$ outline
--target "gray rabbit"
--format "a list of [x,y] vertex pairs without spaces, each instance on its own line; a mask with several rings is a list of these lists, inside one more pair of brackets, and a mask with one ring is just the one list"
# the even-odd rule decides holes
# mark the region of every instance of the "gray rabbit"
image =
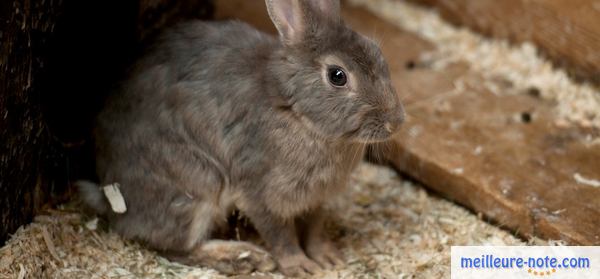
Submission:
[[[132,75],[112,97],[98,117],[95,133],[97,158],[97,172],[102,184],[118,183],[127,208],[123,214],[113,212],[99,186],[87,184],[79,185],[84,201],[99,213],[105,215],[113,229],[125,237],[143,242],[172,259],[183,263],[211,267],[229,275],[278,269],[287,276],[306,276],[343,263],[341,255],[323,233],[323,204],[344,190],[351,172],[362,158],[366,144],[388,140],[398,129],[403,121],[403,109],[390,80],[388,69],[380,50],[374,42],[348,28],[340,18],[339,0],[266,0],[268,12],[279,33],[279,40],[260,32],[241,22],[188,22],[167,30],[135,68]],[[247,216],[271,252],[247,242],[215,239],[213,233],[226,225],[226,219],[235,209]]]

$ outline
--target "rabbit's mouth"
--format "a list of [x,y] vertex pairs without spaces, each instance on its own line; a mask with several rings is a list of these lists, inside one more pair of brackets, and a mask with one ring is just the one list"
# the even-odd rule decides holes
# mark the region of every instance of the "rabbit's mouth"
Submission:
[[404,111],[401,105],[399,108],[382,111],[377,111],[373,110],[363,115],[361,123],[353,130],[346,134],[351,141],[355,141],[361,143],[374,143],[386,141],[393,137],[393,136],[399,132],[404,121]]
[[363,125],[352,131],[346,134],[347,138],[352,141],[359,143],[365,143],[367,144],[387,141],[393,137],[400,129],[400,124],[395,125],[389,122],[378,122],[376,123],[370,123]]

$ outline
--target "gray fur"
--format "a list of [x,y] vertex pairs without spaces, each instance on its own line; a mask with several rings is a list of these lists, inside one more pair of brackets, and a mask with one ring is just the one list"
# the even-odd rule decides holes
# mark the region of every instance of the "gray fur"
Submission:
[[96,184],[89,181],[82,180],[74,182],[78,189],[83,202],[87,206],[92,210],[99,214],[107,214],[110,208],[108,203],[103,194],[100,187]]
[[[320,211],[323,203],[343,190],[352,170],[362,157],[366,143],[387,140],[404,119],[402,107],[391,84],[387,66],[377,45],[349,29],[336,16],[340,11],[319,12],[314,1],[283,0],[267,1],[270,9],[282,4],[298,7],[294,12],[302,17],[298,24],[303,24],[298,40],[278,40],[241,22],[188,22],[167,30],[141,61],[119,91],[111,97],[98,118],[96,130],[97,172],[103,184],[118,182],[128,208],[125,214],[107,214],[113,228],[125,237],[140,240],[158,250],[190,253],[211,239],[211,232],[225,224],[225,218],[235,207],[250,218],[286,274],[297,275],[299,270],[311,271],[312,267],[299,246],[303,239],[294,233],[296,220]],[[334,88],[324,78],[324,60],[331,59],[342,61],[353,82],[349,88]],[[329,0],[332,4],[319,7],[339,7],[338,0]],[[290,255],[302,260],[290,261]]]

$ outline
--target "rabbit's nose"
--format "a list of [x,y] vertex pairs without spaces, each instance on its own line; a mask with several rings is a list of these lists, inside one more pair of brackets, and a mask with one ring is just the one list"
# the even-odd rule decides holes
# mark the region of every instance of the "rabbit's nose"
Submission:
[[384,127],[388,132],[393,133],[397,132],[401,126],[404,121],[405,117],[404,109],[401,106],[400,108],[389,113],[388,114],[386,118],[386,122],[384,123]]

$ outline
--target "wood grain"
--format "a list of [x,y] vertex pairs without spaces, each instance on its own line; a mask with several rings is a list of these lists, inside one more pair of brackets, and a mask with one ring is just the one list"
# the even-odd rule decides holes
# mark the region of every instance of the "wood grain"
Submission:
[[490,36],[508,39],[517,43],[528,41],[535,43],[541,50],[559,66],[564,66],[574,77],[600,84],[600,29],[600,1],[592,0],[447,0],[410,0],[412,1],[434,7],[447,19],[457,24],[464,25]]

